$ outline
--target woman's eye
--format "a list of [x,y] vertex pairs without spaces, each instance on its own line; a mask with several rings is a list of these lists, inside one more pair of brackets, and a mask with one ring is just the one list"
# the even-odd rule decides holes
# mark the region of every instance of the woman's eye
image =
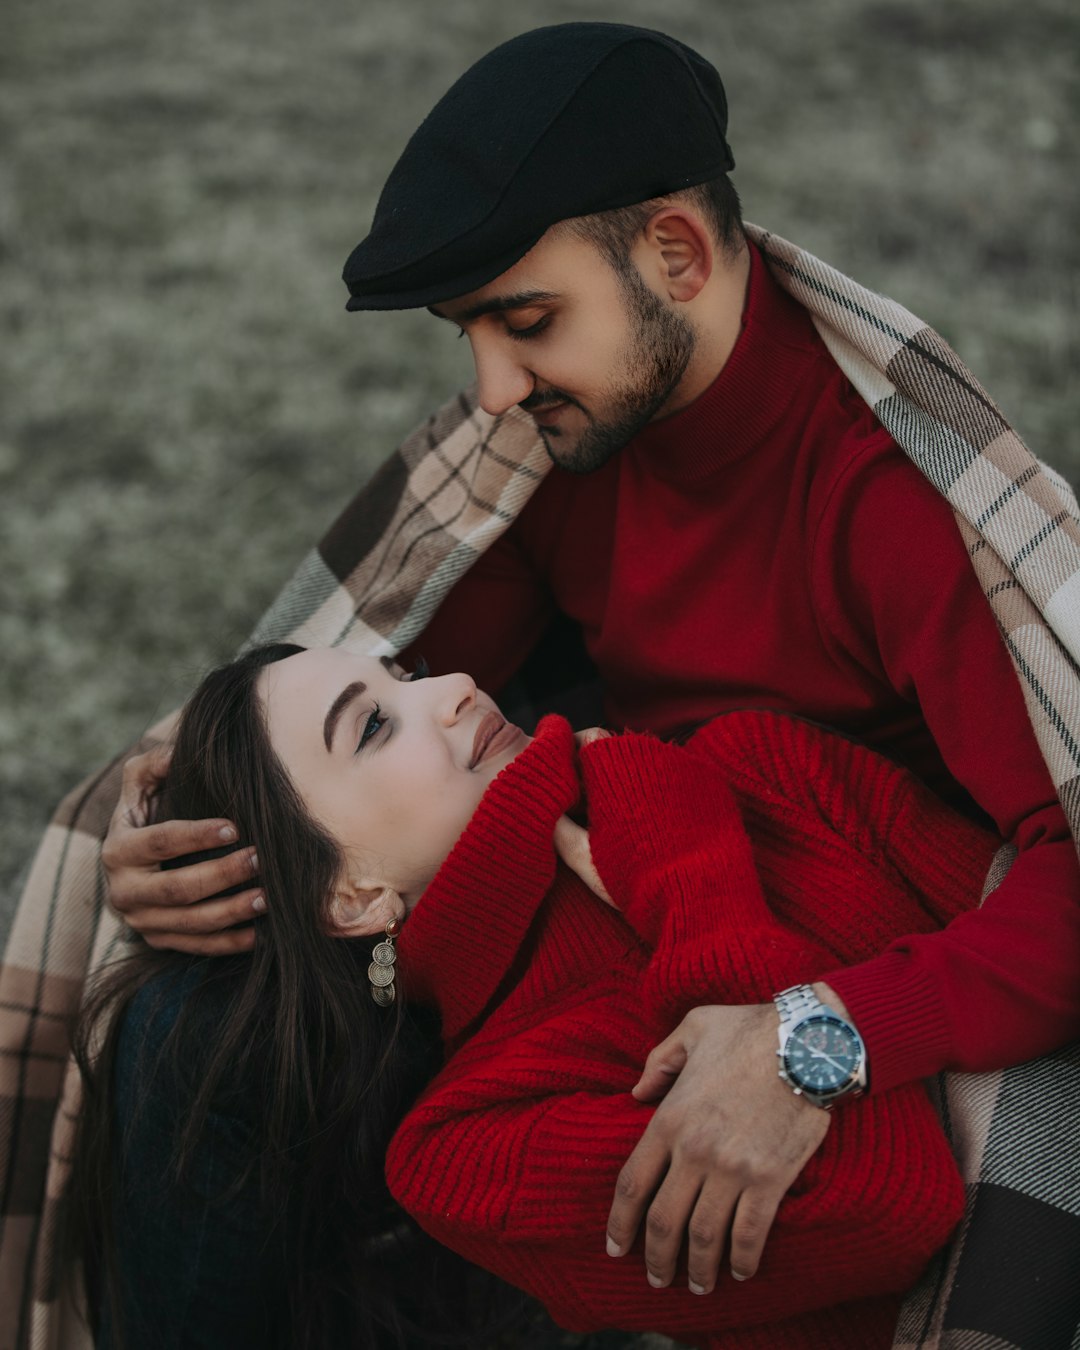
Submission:
[[408,682],[414,682],[427,678],[430,674],[430,669],[426,660],[422,657],[417,659],[413,671],[406,678]]
[[545,316],[533,324],[524,328],[518,328],[508,327],[509,336],[515,340],[525,340],[537,336],[547,328],[550,322],[550,316]]
[[382,716],[380,706],[376,703],[374,708],[365,721],[357,747],[357,751],[362,750],[378,733],[386,723],[386,719]]

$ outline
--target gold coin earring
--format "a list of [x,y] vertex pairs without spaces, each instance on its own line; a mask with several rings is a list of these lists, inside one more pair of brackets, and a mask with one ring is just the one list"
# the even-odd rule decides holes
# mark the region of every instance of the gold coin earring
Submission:
[[391,919],[387,924],[385,930],[385,938],[374,947],[372,953],[372,960],[368,970],[372,998],[380,1007],[387,1007],[394,1003],[396,996],[394,981],[396,956],[394,941],[400,930],[400,922],[396,919]]

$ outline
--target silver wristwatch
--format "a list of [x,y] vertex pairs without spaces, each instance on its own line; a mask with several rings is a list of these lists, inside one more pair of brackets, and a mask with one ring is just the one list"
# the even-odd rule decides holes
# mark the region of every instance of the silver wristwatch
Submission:
[[780,1077],[792,1087],[793,1091],[819,1107],[827,1109],[840,1097],[860,1095],[867,1087],[866,1054],[864,1043],[853,1025],[821,1002],[809,984],[791,987],[773,996],[780,1017],[778,1057]]

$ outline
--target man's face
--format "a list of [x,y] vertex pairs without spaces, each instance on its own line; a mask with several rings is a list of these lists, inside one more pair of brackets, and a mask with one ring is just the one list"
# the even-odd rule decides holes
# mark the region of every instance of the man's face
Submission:
[[517,404],[534,417],[552,461],[574,473],[587,473],[601,466],[651,420],[677,407],[677,392],[695,348],[695,333],[689,322],[670,302],[652,292],[629,261],[624,275],[617,272],[593,245],[565,231],[552,230],[512,268],[478,291],[431,307],[434,314],[455,323],[471,343],[483,409],[496,416]]

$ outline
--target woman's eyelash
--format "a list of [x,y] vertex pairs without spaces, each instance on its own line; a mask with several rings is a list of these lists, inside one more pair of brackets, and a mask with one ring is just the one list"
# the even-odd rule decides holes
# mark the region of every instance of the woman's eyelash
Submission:
[[[372,711],[365,720],[356,749],[359,753],[381,731],[389,719],[383,716],[381,706],[376,702]],[[426,659],[418,658],[411,673],[403,674],[400,678],[405,682],[412,682],[429,677],[430,670]]]
[[382,717],[380,705],[376,703],[372,711],[365,720],[357,748],[357,752],[364,749],[367,744],[374,738],[386,723],[386,719]]
[[[376,702],[372,711],[365,720],[357,747],[357,752],[361,751],[382,729],[389,719],[383,716],[381,706]],[[406,682],[412,682],[429,677],[430,670],[426,660],[418,657],[412,672],[401,677]]]

